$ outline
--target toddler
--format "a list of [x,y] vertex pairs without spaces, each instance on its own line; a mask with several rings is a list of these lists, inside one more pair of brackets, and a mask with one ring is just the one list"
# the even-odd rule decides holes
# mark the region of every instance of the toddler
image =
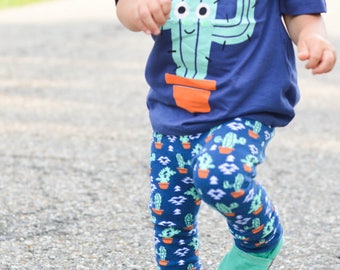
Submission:
[[179,270],[201,269],[197,223],[197,216],[202,200],[225,217],[235,243],[220,263],[218,270],[267,270],[282,247],[283,230],[277,211],[264,188],[256,179],[256,167],[265,160],[265,150],[274,133],[276,127],[286,126],[294,117],[294,107],[299,99],[293,42],[297,45],[299,59],[307,61],[306,68],[311,69],[314,75],[329,72],[335,64],[336,58],[335,50],[327,40],[324,23],[320,14],[326,11],[325,0],[125,0],[118,0],[117,5],[117,14],[122,24],[132,31],[142,31],[153,36],[154,44],[147,63],[145,75],[150,88],[147,101],[152,126],[154,130],[150,158],[150,175],[151,185],[150,208],[154,225],[155,252],[158,269]]

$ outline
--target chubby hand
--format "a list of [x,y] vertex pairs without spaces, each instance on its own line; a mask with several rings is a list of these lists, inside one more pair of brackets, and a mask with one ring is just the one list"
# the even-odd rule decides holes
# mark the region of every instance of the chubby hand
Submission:
[[160,27],[165,24],[169,16],[171,8],[171,0],[137,0],[135,8],[136,14],[136,18],[139,29],[147,34],[151,34],[158,35],[160,32]]
[[306,68],[311,69],[313,74],[319,74],[326,73],[332,70],[336,62],[336,57],[337,59],[335,48],[323,37],[319,35],[315,34],[311,34],[306,36],[300,37],[297,45],[298,51],[298,58],[303,61],[307,61]]

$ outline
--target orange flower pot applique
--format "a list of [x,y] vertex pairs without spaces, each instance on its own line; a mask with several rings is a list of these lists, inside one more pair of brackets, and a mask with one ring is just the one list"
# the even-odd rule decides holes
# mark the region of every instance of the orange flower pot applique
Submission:
[[210,113],[211,109],[209,102],[211,91],[216,91],[216,81],[212,80],[200,79],[201,80],[186,78],[168,73],[164,75],[166,83],[173,86],[173,96],[175,100],[177,106],[181,108],[186,110],[191,113]]

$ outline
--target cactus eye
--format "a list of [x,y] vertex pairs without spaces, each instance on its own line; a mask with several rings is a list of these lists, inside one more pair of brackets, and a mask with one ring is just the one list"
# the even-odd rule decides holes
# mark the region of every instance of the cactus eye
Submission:
[[189,8],[188,4],[184,2],[181,2],[177,4],[175,8],[174,12],[177,18],[182,19],[186,17],[189,13]]
[[200,19],[208,17],[210,14],[210,8],[208,4],[202,3],[198,5],[196,11],[197,17]]

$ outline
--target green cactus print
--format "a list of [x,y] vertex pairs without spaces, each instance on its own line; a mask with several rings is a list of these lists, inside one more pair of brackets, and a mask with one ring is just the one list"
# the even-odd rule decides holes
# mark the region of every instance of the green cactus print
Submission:
[[208,68],[211,45],[214,42],[223,45],[239,44],[247,40],[252,36],[256,22],[254,17],[256,0],[238,0],[237,3],[236,13],[234,18],[216,19],[217,8],[219,1],[212,0],[192,1],[174,0],[172,4],[172,9],[170,14],[170,18],[162,28],[164,30],[171,30],[173,59],[177,66],[176,75],[188,78],[203,79],[206,77]]
[[262,123],[258,121],[254,121],[256,122],[253,124],[249,121],[246,121],[245,125],[252,128],[248,130],[248,134],[251,138],[256,139],[258,139],[259,135],[258,135],[262,128]]
[[227,217],[231,217],[235,216],[235,212],[234,214],[233,210],[238,208],[239,206],[239,204],[235,202],[236,203],[232,203],[228,206],[222,203],[216,203],[215,207],[216,207],[217,210]]
[[[272,239],[281,237],[281,229],[277,213],[261,184],[255,180],[256,175],[255,171],[257,165],[264,161],[266,145],[271,138],[268,134],[272,132],[271,128],[253,120],[246,120],[238,118],[233,121],[218,126],[206,132],[189,136],[162,136],[155,134],[152,146],[150,178],[151,184],[150,207],[154,229],[156,260],[161,270],[171,267],[178,270],[201,269],[199,258],[198,213],[202,200],[222,214],[227,221],[231,233],[238,246],[252,249],[267,245]],[[228,154],[219,150],[223,146],[233,147],[233,152]],[[248,126],[259,135],[255,140],[249,133]],[[183,143],[190,143],[190,151],[183,147]],[[163,144],[162,149],[154,144],[158,140]],[[252,173],[248,173],[248,167]]]

